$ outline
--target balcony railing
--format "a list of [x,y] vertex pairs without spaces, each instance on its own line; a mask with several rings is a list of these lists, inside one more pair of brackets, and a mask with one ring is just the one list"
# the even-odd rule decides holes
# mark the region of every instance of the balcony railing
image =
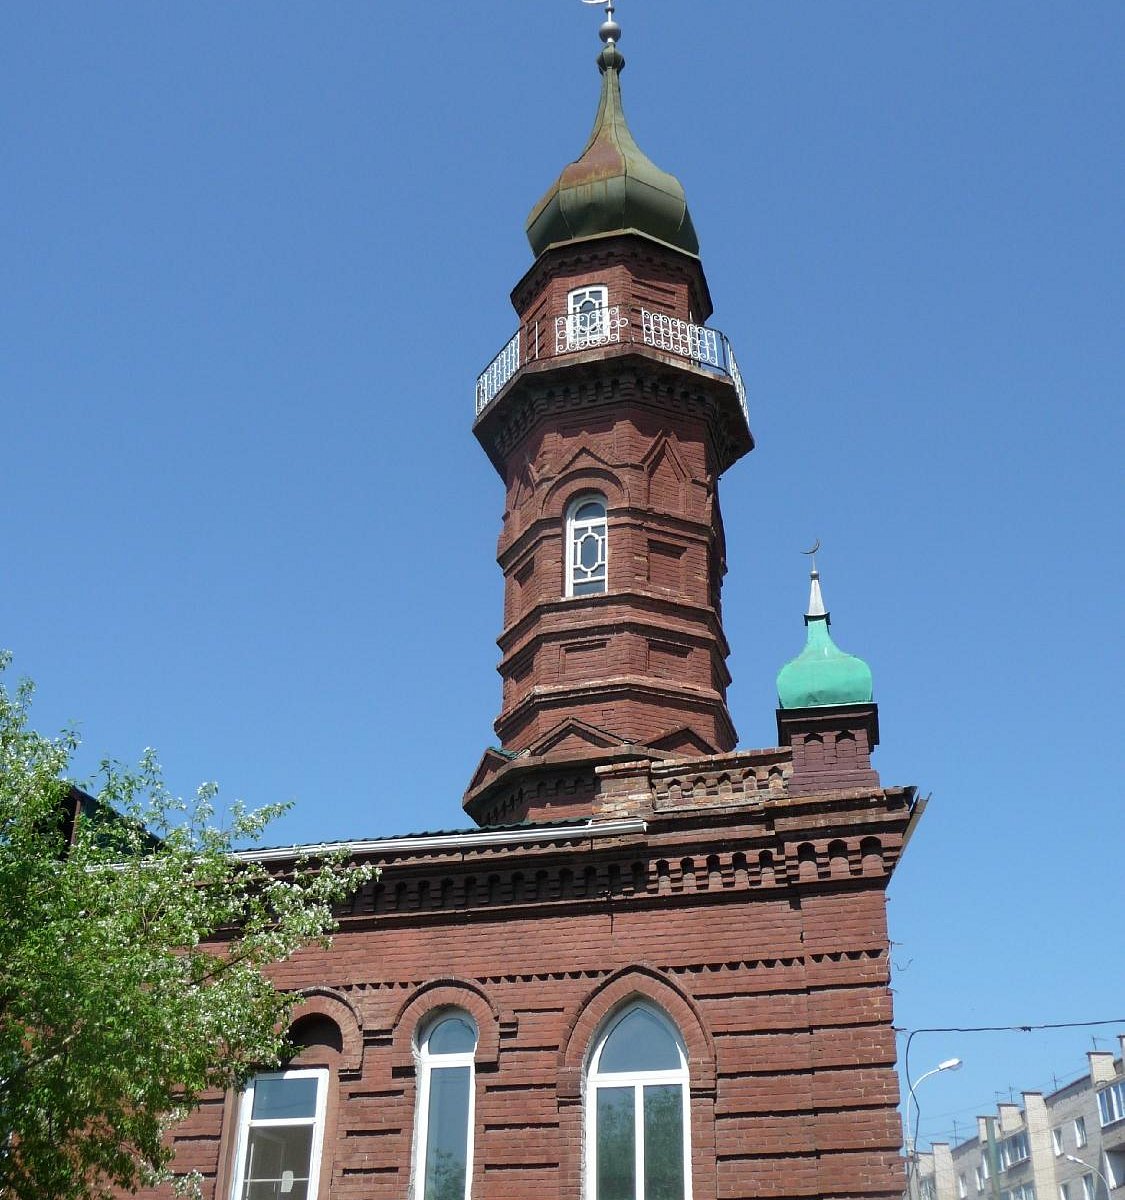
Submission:
[[[639,343],[688,359],[696,366],[727,376],[733,384],[745,419],[749,422],[747,395],[730,342],[723,332],[642,308],[640,329],[620,315],[620,307],[612,306],[556,317],[554,324],[554,357],[615,343]],[[526,341],[518,330],[479,376],[476,383],[475,410],[478,415],[523,365],[538,358],[552,356],[536,322],[528,327]]]

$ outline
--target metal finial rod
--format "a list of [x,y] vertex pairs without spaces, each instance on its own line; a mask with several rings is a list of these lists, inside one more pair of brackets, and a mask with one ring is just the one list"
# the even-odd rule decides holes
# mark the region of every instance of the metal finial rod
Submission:
[[604,6],[606,18],[599,29],[599,35],[602,41],[609,45],[614,45],[621,37],[621,27],[614,18],[615,4],[612,0],[581,0],[583,4]]

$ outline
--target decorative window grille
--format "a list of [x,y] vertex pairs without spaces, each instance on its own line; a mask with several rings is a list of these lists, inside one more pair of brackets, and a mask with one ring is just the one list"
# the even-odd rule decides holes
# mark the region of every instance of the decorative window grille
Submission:
[[477,1030],[471,1016],[459,1010],[445,1010],[429,1025],[417,1046],[418,1080],[415,1151],[412,1200],[469,1200],[472,1176],[475,1062]]
[[586,1091],[586,1130],[587,1196],[592,1200],[690,1200],[690,1143],[687,1058],[678,1034],[662,1014],[647,1004],[635,1004],[618,1013],[606,1028],[590,1060]]
[[603,593],[607,590],[608,540],[606,503],[604,497],[593,493],[576,498],[568,507],[566,524],[567,560],[566,595],[574,597]]
[[322,1069],[262,1073],[252,1078],[240,1100],[238,1136],[234,1176],[235,1181],[234,1200],[252,1200],[264,1196],[284,1196],[302,1200],[317,1200],[323,1138],[328,1072]]

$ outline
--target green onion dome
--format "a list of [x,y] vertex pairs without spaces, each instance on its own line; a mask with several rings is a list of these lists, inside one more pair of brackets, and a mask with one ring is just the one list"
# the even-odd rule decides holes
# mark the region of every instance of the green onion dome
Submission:
[[806,646],[800,654],[782,667],[777,677],[779,707],[783,709],[809,708],[872,702],[872,673],[865,661],[838,649],[829,633],[830,617],[824,606],[816,567],[811,572],[810,603],[805,618],[807,629]]
[[525,231],[537,258],[549,246],[611,233],[638,232],[697,256],[700,245],[688,210],[684,189],[677,179],[656,167],[638,148],[624,118],[619,77],[625,61],[608,31],[620,35],[616,23],[607,22],[601,29],[606,44],[597,59],[602,76],[601,96],[592,134],[580,158],[568,165],[529,215]]

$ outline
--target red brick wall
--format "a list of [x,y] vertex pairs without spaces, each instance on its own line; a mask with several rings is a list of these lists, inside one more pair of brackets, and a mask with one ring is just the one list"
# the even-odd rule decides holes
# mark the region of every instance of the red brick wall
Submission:
[[[899,1130],[883,891],[906,815],[900,803],[873,796],[861,807],[836,810],[833,826],[855,863],[844,875],[801,882],[797,844],[769,838],[764,824],[744,818],[720,835],[682,813],[595,850],[581,845],[508,848],[387,863],[382,882],[359,899],[330,951],[308,950],[275,972],[280,987],[315,992],[310,1003],[345,1027],[345,1051],[308,1049],[300,1061],[333,1067],[322,1195],[343,1200],[401,1200],[408,1194],[416,1101],[412,1038],[427,1014],[448,1003],[468,1008],[480,1030],[476,1084],[474,1197],[579,1200],[582,1194],[582,1076],[585,1057],[603,1019],[630,996],[647,996],[678,1025],[690,1059],[694,1200],[745,1200],[760,1196],[886,1198],[900,1195]],[[180,1166],[204,1171],[210,1195],[227,1196],[223,1173],[232,1153],[233,1097],[215,1098],[174,1132]],[[768,842],[778,870],[766,874],[745,868]],[[860,841],[880,836],[878,869],[857,854]],[[675,888],[662,887],[661,866],[677,863]],[[483,886],[492,874],[499,880],[489,905]]]

